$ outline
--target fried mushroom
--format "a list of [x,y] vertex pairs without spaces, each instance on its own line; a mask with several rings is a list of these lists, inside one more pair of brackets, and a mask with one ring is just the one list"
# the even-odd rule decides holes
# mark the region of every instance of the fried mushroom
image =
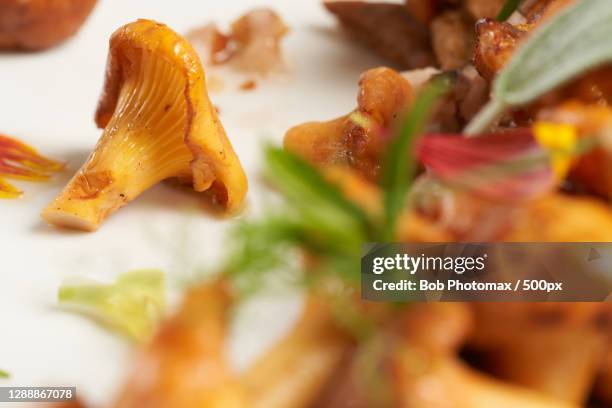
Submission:
[[473,30],[473,22],[461,11],[450,10],[434,18],[431,24],[432,42],[436,57],[442,70],[454,70],[464,67],[471,60],[474,39]]
[[401,4],[383,3],[374,3],[359,1],[325,1],[325,6],[355,38],[394,64],[400,69],[407,69],[422,68],[435,65],[435,61],[427,27],[412,17],[405,7]]
[[302,316],[291,331],[279,343],[275,345],[249,368],[242,379],[253,408],[281,407],[286,408],[299,408],[311,406],[314,400],[340,364],[352,343],[349,336],[338,328],[336,321],[321,299],[308,298]]
[[595,387],[595,391],[594,393],[597,399],[602,402],[606,406],[612,406],[612,346],[609,341],[608,345],[608,349],[604,358],[602,368],[599,374]]
[[238,408],[247,406],[243,389],[239,384],[236,376],[231,372],[226,358],[225,347],[228,317],[231,295],[225,283],[220,280],[197,287],[189,291],[178,312],[164,323],[152,341],[141,349],[136,359],[132,373],[122,389],[118,398],[112,406],[116,408],[138,408],[142,407],[155,408],[178,407],[184,408],[217,407]]
[[412,408],[439,407],[531,407],[535,408],[556,407],[570,407],[571,405],[526,388],[506,383],[474,370],[459,359],[457,353],[474,328],[473,315],[468,305],[458,304],[431,303],[414,305],[406,310],[381,333],[368,340],[356,350],[350,364],[346,366],[345,371],[337,374],[338,379],[319,400],[316,406],[323,407],[345,406],[348,400],[351,407],[388,406]]
[[[380,169],[380,158],[386,144],[380,133],[380,129],[387,129],[393,126],[395,121],[411,104],[413,95],[410,83],[394,70],[382,67],[366,71],[360,78],[358,100],[358,108],[350,114],[327,122],[311,122],[296,126],[286,133],[284,142],[285,148],[301,156],[318,167],[325,167],[341,165],[351,167],[368,180],[373,181],[378,180]],[[354,119],[357,115],[359,123]]]
[[469,342],[470,348],[480,353],[480,360],[485,367],[504,379],[542,392],[572,404],[583,405],[590,396],[612,334],[612,308],[609,303],[507,303],[502,306],[486,303],[472,304],[475,311],[476,321],[475,329]]

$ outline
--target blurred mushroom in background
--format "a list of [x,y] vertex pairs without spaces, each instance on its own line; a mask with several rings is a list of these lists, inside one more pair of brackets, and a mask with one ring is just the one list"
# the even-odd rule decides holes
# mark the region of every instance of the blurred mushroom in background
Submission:
[[326,1],[324,4],[327,9],[336,16],[344,28],[359,41],[392,63],[399,69],[411,69],[428,67],[436,64],[431,42],[427,27],[412,16],[403,5],[390,3],[373,3],[358,1]]
[[88,17],[96,4],[97,0],[0,0],[0,50],[15,50],[36,51],[43,50],[58,45],[76,34]]
[[209,23],[201,27],[191,30],[186,36],[188,40],[192,42],[198,51],[204,65],[208,66],[228,64],[236,70],[244,73],[264,76],[283,69],[284,63],[281,46],[281,42],[290,29],[276,12],[268,8],[257,8],[247,12],[232,23],[227,34],[222,32],[215,23]]
[[483,18],[495,18],[504,6],[505,0],[406,0],[406,4],[362,1],[336,1],[324,1],[326,8],[337,17],[340,23],[360,41],[394,64],[396,68],[406,70],[434,66],[448,71],[462,68],[471,63],[475,32],[475,22]]

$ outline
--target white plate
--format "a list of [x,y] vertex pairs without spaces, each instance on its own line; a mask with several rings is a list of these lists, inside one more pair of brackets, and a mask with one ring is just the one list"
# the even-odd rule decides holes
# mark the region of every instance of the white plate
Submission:
[[[77,37],[58,48],[40,54],[0,54],[0,132],[17,137],[39,149],[45,155],[68,162],[69,170],[46,184],[18,183],[25,192],[22,200],[0,202],[0,368],[11,372],[10,380],[0,380],[0,385],[31,386],[65,385],[77,387],[79,395],[95,407],[108,403],[128,371],[132,348],[125,341],[85,318],[56,309],[56,293],[63,279],[74,276],[111,282],[119,273],[137,268],[154,267],[166,271],[174,289],[170,295],[178,297],[177,283],[202,268],[214,265],[223,247],[223,235],[232,222],[213,219],[200,210],[198,200],[164,185],[157,186],[108,219],[98,232],[92,234],[61,232],[44,225],[38,214],[80,165],[100,135],[93,122],[93,114],[102,85],[109,36],[118,27],[137,18],[151,18],[166,23],[180,33],[213,20],[225,24],[253,6],[265,5],[265,1],[237,0],[212,1],[164,0],[101,0],[93,14]],[[283,46],[291,71],[287,77],[262,83],[252,93],[228,89],[210,96],[220,109],[222,121],[250,178],[249,207],[243,216],[250,216],[261,204],[262,186],[258,179],[263,140],[281,143],[284,132],[291,126],[308,120],[327,119],[347,112],[355,106],[358,76],[364,69],[383,64],[338,32],[332,19],[317,0],[267,1],[281,14],[292,30]],[[281,335],[300,310],[295,296],[269,296],[255,302],[239,314],[229,346],[234,364],[242,368],[271,341]]]

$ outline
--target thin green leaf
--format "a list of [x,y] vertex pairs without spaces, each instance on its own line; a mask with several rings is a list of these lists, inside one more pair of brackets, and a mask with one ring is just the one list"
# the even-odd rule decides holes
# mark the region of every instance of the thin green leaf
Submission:
[[612,61],[612,0],[590,0],[579,2],[563,11],[534,31],[527,42],[517,50],[506,67],[500,74],[494,83],[492,100],[470,124],[464,132],[469,135],[475,135],[483,132],[510,107],[528,104],[548,92],[592,68]]
[[[321,268],[327,268],[347,279],[358,279],[361,244],[367,240],[372,225],[365,212],[343,196],[338,187],[327,182],[320,172],[295,154],[273,147],[267,147],[265,151],[267,179],[280,190],[285,199],[283,205],[258,220],[242,222],[233,229],[228,239],[229,251],[223,269],[241,295],[246,296],[256,292],[268,282],[268,276],[273,272],[278,278],[278,273],[290,271],[295,279],[300,279],[300,272],[304,272],[299,256],[304,251],[316,258]],[[339,260],[350,260],[350,267],[346,267],[347,263]]]
[[498,21],[503,22],[507,20],[518,8],[523,0],[507,0],[499,13],[496,18]]
[[233,282],[235,287],[243,297],[257,292],[268,283],[268,276],[273,273],[279,278],[279,273],[283,273],[282,279],[289,283],[296,283],[303,275],[303,265],[301,256],[304,251],[318,260],[316,264],[308,267],[308,274],[312,275],[317,270],[325,270],[349,282],[359,282],[360,258],[359,246],[353,245],[347,247],[344,243],[338,242],[337,236],[329,236],[326,231],[321,231],[298,215],[292,217],[281,210],[274,214],[266,216],[261,219],[238,224],[228,237],[229,252],[223,271]]
[[272,147],[266,149],[267,169],[267,175],[270,181],[284,194],[292,208],[299,212],[301,221],[306,224],[311,225],[313,230],[332,237],[338,240],[337,244],[349,247],[359,245],[365,240],[370,229],[370,222],[368,216],[360,208],[344,197],[340,190],[335,186],[326,181],[319,171],[293,153]]
[[475,116],[464,130],[464,134],[469,137],[473,137],[481,135],[502,116],[508,107],[505,103],[496,99],[493,94],[491,101],[481,109],[481,111]]
[[0,369],[0,378],[5,379],[6,379],[10,378],[10,374],[6,371]]
[[322,248],[316,249],[311,253],[319,259],[324,260],[314,267],[314,273],[319,273],[320,276],[333,275],[337,276],[342,279],[342,281],[350,285],[358,285],[360,281],[361,254],[356,252],[350,253],[344,253],[332,251],[327,251]]
[[239,293],[244,297],[257,292],[266,284],[268,275],[281,269],[291,270],[291,262],[295,257],[295,248],[299,245],[303,231],[301,227],[290,218],[277,214],[264,217],[260,220],[252,221],[244,221],[240,223],[230,232],[228,241],[229,251],[222,271],[231,279]]
[[612,61],[612,3],[608,0],[590,0],[577,2],[577,4],[561,12],[549,22],[538,28],[524,46],[519,49],[495,84],[494,93],[496,97],[511,105],[528,103],[572,78],[595,66]]
[[450,85],[450,78],[446,76],[440,76],[429,83],[420,94],[402,125],[399,134],[390,144],[383,162],[384,166],[382,172],[382,186],[384,190],[384,203],[385,217],[380,237],[382,241],[391,241],[394,237],[397,220],[404,207],[407,194],[411,185],[417,165],[413,154],[412,147],[416,138],[422,131],[428,120],[433,107],[438,100],[448,89]]
[[60,304],[75,307],[80,311],[120,330],[134,340],[141,341],[149,337],[154,331],[165,309],[165,288],[163,271],[155,270],[138,270],[121,274],[115,283],[109,284],[90,283],[80,284],[65,284],[59,289],[58,298]]

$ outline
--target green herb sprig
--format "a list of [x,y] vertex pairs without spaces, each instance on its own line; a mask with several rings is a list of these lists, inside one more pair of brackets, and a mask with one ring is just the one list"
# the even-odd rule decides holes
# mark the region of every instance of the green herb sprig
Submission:
[[2,379],[6,379],[10,378],[10,374],[6,371],[0,369],[0,378]]
[[383,160],[382,183],[384,194],[385,219],[379,241],[391,241],[394,237],[398,217],[404,209],[406,204],[405,200],[411,186],[416,171],[417,163],[414,157],[412,147],[416,138],[422,133],[434,105],[439,99],[449,89],[451,81],[448,76],[440,76],[435,78],[424,88],[402,126],[398,135],[391,143]]
[[[345,197],[337,186],[326,180],[318,170],[301,158],[286,150],[270,147],[265,150],[266,178],[284,197],[284,204],[260,219],[241,222],[229,235],[230,250],[223,271],[236,285],[242,294],[248,294],[258,290],[265,282],[267,276],[280,269],[301,272],[305,283],[312,282],[312,276],[336,277],[348,285],[356,285],[359,281],[361,247],[363,243],[393,240],[398,217],[406,207],[406,197],[410,189],[416,168],[411,146],[422,131],[434,104],[447,89],[451,81],[445,76],[440,76],[432,81],[422,90],[413,107],[402,122],[396,137],[392,140],[385,155],[382,182],[384,205],[384,213],[382,219],[371,216]],[[309,255],[314,261],[305,266],[303,262],[292,262],[301,252]]]
[[341,246],[345,249],[359,245],[372,228],[371,221],[364,211],[346,198],[337,187],[325,180],[321,173],[301,158],[282,149],[268,147],[265,153],[267,166],[266,175],[283,194],[292,205],[295,211],[299,214],[301,223],[308,225],[311,230],[318,232],[321,237],[326,239],[325,243],[336,247]]
[[612,2],[608,0],[591,0],[579,2],[563,11],[537,29],[529,39],[513,56],[507,66],[495,80],[492,99],[465,129],[464,133],[470,136],[475,136],[483,133],[510,108],[527,104],[566,82],[592,68],[612,61]]
[[523,0],[507,0],[502,8],[496,18],[497,21],[503,22],[507,20],[519,7]]
[[[311,267],[320,271],[330,269],[336,275],[347,281],[356,280],[355,266],[359,267],[361,244],[366,241],[373,227],[366,213],[343,196],[338,187],[326,181],[317,170],[301,158],[290,152],[270,146],[265,149],[266,168],[265,172],[267,179],[282,193],[285,203],[259,219],[241,222],[231,232],[228,240],[230,248],[223,270],[234,282],[242,295],[248,295],[259,290],[264,284],[267,276],[282,269],[295,271],[294,261],[302,250],[319,259],[316,266]],[[352,261],[357,259],[357,265]]]

